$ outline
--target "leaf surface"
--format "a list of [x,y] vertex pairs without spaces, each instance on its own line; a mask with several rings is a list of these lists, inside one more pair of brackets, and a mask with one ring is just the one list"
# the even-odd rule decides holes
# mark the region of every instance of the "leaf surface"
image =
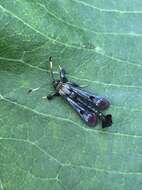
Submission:
[[[32,190],[37,189],[64,190],[129,190],[142,189],[142,129],[141,125],[142,111],[142,56],[141,52],[142,46],[142,1],[138,0],[119,0],[119,2],[98,0],[69,0],[48,1],[44,0],[0,0],[0,149],[0,190]],[[53,56],[56,77],[58,77],[58,65],[62,65],[67,71],[69,79],[82,85],[88,85],[87,89],[98,95],[104,95],[111,101],[112,105],[106,112],[113,114],[113,123],[112,127],[102,130],[99,123],[96,128],[88,128],[73,110],[66,102],[59,97],[50,102],[42,100],[42,96],[46,95],[53,90],[49,73],[48,72],[48,60],[49,56]],[[35,92],[31,95],[27,95],[28,89],[38,87],[44,84],[39,91]]]

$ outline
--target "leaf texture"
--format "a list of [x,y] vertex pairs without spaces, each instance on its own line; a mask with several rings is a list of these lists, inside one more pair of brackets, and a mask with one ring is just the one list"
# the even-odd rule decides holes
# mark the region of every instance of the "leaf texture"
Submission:
[[[0,0],[0,190],[33,190],[35,189],[50,190],[129,190],[142,189],[142,129],[141,125],[142,111],[142,56],[141,52],[142,46],[142,1],[138,0],[121,0],[117,1],[109,0],[51,0]],[[53,56],[56,77],[58,77],[58,65],[62,65],[67,71],[69,79],[82,85],[88,85],[87,89],[98,95],[105,95],[112,103],[111,107],[107,112],[113,115],[113,126],[103,130],[99,124],[94,128],[88,128],[73,110],[59,97],[50,102],[42,100],[42,96],[46,95],[53,90],[49,73],[48,72],[48,60],[49,56]],[[39,91],[27,96],[28,89],[38,87],[45,84]]]

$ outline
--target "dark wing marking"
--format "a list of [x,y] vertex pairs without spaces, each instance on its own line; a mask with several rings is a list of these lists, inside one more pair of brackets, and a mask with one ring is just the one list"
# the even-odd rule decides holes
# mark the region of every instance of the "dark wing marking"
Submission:
[[79,88],[75,87],[69,83],[70,90],[76,94],[76,97],[78,97],[78,102],[79,100],[79,99],[88,105],[89,103],[89,106],[98,108],[99,110],[103,110],[107,109],[110,105],[110,102],[105,98],[101,96],[96,96],[93,94],[89,92],[87,92]]
[[65,96],[63,96],[74,109],[87,124],[91,126],[95,126],[97,122],[97,115],[95,114],[96,113],[90,110],[79,102],[77,102],[69,97],[70,96],[63,95]]

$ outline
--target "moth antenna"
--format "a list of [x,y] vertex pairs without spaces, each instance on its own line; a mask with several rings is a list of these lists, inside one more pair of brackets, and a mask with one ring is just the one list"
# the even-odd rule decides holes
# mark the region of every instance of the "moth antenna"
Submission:
[[51,77],[54,82],[55,78],[54,80],[53,68],[52,57],[50,56],[49,58],[50,70]]
[[63,69],[62,68],[59,64],[59,70]]

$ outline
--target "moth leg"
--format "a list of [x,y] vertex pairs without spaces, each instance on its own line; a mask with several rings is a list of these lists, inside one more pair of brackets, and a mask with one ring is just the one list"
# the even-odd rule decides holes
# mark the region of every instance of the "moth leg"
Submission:
[[68,80],[66,76],[66,72],[65,69],[60,66],[59,65],[60,73],[60,78],[63,83],[69,82],[68,81]]
[[59,94],[58,92],[57,92],[53,92],[55,93],[48,94],[48,95],[41,98],[51,100],[55,97],[60,95]]
[[42,87],[38,87],[36,88],[32,88],[27,91],[27,94],[31,94],[33,92],[37,91]]

